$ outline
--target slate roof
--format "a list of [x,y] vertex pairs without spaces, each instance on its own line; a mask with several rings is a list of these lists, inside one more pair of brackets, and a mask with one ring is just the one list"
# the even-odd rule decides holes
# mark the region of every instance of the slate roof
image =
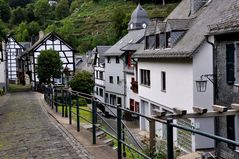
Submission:
[[182,30],[187,30],[189,29],[191,24],[193,20],[191,19],[168,19],[167,22],[167,30],[165,31],[169,31]]
[[133,57],[140,58],[163,58],[186,57],[192,57],[193,54],[197,52],[198,49],[205,40],[205,35],[208,34],[209,28],[208,30],[208,25],[216,23],[220,18],[223,12],[227,10],[234,4],[236,0],[213,0],[209,3],[201,8],[198,12],[189,16],[190,10],[190,0],[182,0],[181,2],[172,13],[168,16],[166,20],[171,19],[193,19],[191,26],[182,38],[178,41],[174,47],[169,49],[165,49],[153,50],[145,51],[143,46],[138,50],[136,52],[133,56]]
[[134,43],[128,43],[128,44],[120,49],[123,51],[135,51],[140,48],[143,44],[141,43],[136,43],[138,44]]
[[100,63],[104,63],[105,61],[105,57],[102,55],[112,46],[96,46],[96,51],[99,55],[99,61]]
[[116,43],[109,49],[104,53],[104,56],[120,56],[125,52],[120,49],[122,48],[129,44],[130,43],[139,43],[143,40],[145,32],[145,29],[140,29],[142,30],[133,30],[131,31],[120,40]]
[[[148,17],[147,13],[142,7],[139,3],[136,9],[135,9],[131,15],[131,19],[128,24],[129,27],[128,28],[129,30],[134,29],[144,29],[142,28],[142,24],[144,24],[144,23],[148,24],[150,21]],[[131,23],[135,24],[133,28],[130,28],[130,24],[133,24]]]
[[230,32],[238,32],[239,30],[239,1],[237,0],[233,0],[234,2],[232,6],[231,4],[231,7],[223,13],[218,23],[213,24],[209,26],[210,33],[213,34],[218,34]]

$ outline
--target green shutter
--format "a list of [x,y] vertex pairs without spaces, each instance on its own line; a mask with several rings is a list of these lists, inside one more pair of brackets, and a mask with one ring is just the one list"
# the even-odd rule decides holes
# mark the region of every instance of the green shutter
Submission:
[[235,48],[234,44],[228,44],[226,47],[226,70],[227,78],[227,82],[229,85],[233,85],[235,80],[235,76],[234,73],[235,75],[234,61],[235,57],[234,54]]

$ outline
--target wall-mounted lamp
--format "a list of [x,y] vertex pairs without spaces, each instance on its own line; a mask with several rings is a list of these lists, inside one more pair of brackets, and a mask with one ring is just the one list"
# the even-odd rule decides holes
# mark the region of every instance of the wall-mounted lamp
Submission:
[[203,79],[204,77],[208,79],[209,81],[213,83],[214,86],[214,78],[215,78],[213,74],[204,74],[206,75],[201,75],[200,78],[201,79],[196,81],[197,92],[205,92],[206,90],[207,82],[208,81]]

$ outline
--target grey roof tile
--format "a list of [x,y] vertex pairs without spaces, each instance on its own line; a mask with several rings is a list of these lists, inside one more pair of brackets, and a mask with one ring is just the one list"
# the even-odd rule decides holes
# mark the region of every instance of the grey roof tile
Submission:
[[196,13],[190,16],[188,16],[190,11],[190,6],[189,8],[186,6],[190,5],[190,0],[182,0],[182,1],[176,8],[168,17],[166,20],[169,19],[194,19],[191,25],[191,26],[182,38],[178,41],[174,47],[170,49],[166,49],[152,50],[146,51],[142,49],[137,50],[133,57],[142,58],[140,57],[145,58],[145,57],[149,58],[154,57],[152,58],[159,57],[181,57],[190,57],[194,54],[204,41],[205,39],[205,35],[207,35],[209,30],[207,25],[213,24],[219,21],[223,12],[229,9],[230,6],[234,4],[236,0],[213,0],[208,4],[203,7]]
[[130,43],[137,43],[141,42],[144,37],[145,31],[145,29],[140,29],[142,30],[136,30],[128,31],[130,32],[126,35],[120,40],[116,43],[109,49],[104,53],[104,56],[120,56],[125,52],[120,49],[122,48],[129,44]]

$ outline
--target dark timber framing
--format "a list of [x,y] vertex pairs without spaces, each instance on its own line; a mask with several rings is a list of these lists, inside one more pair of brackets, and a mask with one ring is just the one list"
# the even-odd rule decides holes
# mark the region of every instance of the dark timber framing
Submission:
[[[46,34],[44,37],[37,42],[28,50],[27,50],[23,56],[27,56],[26,55],[31,59],[30,65],[32,66],[31,69],[31,80],[33,85],[32,85],[36,90],[37,83],[39,82],[36,71],[37,62],[37,58],[40,54],[41,51],[51,49],[59,53],[60,57],[63,62],[63,69],[68,68],[70,73],[73,74],[74,74],[75,70],[75,57],[74,55],[75,51],[72,46],[71,46],[65,41],[60,36],[53,32]],[[61,78],[61,83],[62,81],[62,76]]]
[[14,82],[16,82],[17,78],[17,70],[18,72],[17,63],[17,59],[16,61],[17,56],[21,54],[22,51],[23,53],[24,47],[16,41],[14,37],[9,36],[7,39],[6,48],[6,53],[7,69],[8,70],[7,72],[8,80]]

